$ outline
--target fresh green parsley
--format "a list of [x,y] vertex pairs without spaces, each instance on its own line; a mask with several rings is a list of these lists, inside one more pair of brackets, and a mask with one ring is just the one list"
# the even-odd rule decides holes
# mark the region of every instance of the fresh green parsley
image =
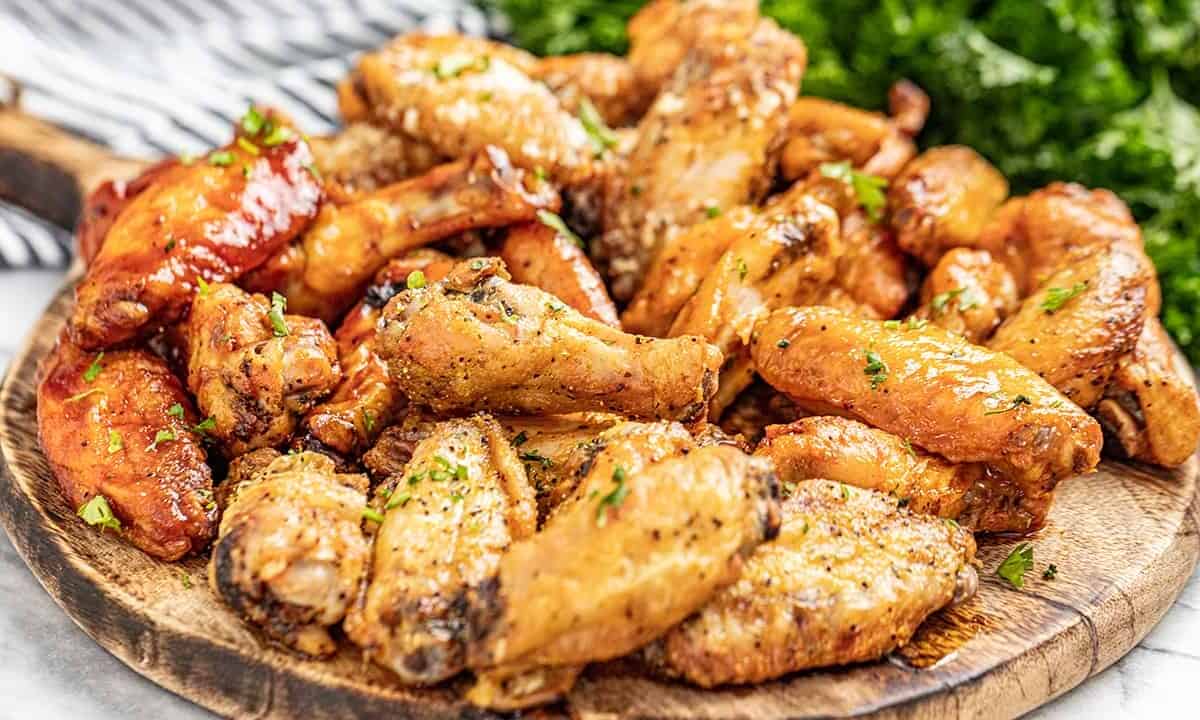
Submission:
[[462,494],[456,492],[451,494],[450,499],[451,503],[457,503],[462,502],[464,498]]
[[408,491],[396,494],[393,494],[389,499],[385,506],[385,510],[389,510],[398,507],[402,507],[408,503],[412,497]]
[[883,322],[883,326],[887,329],[892,330],[897,330],[901,328],[901,321],[897,320],[887,320]]
[[192,580],[190,575],[185,572],[180,571],[180,579],[182,584],[185,589],[192,589]]
[[706,217],[710,219],[715,218],[721,215],[721,210],[718,206],[714,205],[708,205],[705,209],[705,213]]
[[593,145],[597,157],[617,144],[617,137],[605,123],[602,117],[590,100],[585,97],[581,99],[579,110],[579,118]]
[[256,136],[262,131],[266,123],[265,117],[252,104],[241,118],[241,127],[249,136]]
[[171,235],[168,234],[166,242],[164,246],[164,252],[170,252],[175,248],[177,243],[175,238]]
[[1077,282],[1069,288],[1052,287],[1047,289],[1045,296],[1039,307],[1047,314],[1052,314],[1060,309],[1069,301],[1084,292],[1087,286],[1086,282]]
[[406,287],[409,289],[417,289],[424,288],[427,283],[425,274],[420,270],[414,270],[406,277]]
[[1033,549],[1031,544],[1024,542],[1017,545],[997,569],[996,574],[1015,588],[1023,588],[1025,574],[1033,568]]
[[612,476],[613,489],[608,493],[600,498],[597,510],[597,526],[602,527],[606,526],[608,515],[608,508],[617,509],[622,505],[628,493],[628,487],[626,483],[626,472],[619,466],[614,469]]
[[874,350],[868,349],[864,351],[866,362],[864,369],[864,374],[870,378],[871,385],[871,389],[875,390],[888,379],[889,369],[887,365],[878,354]]
[[280,337],[284,337],[289,335],[290,331],[284,317],[284,313],[287,307],[286,298],[277,292],[273,292],[271,299],[271,307],[268,316],[273,328],[275,336]]
[[914,460],[917,456],[915,451],[909,439],[904,439],[903,442],[906,451]]
[[109,454],[114,454],[124,448],[122,436],[115,430],[111,429],[108,432],[108,445],[107,450]]
[[739,276],[739,279],[744,281],[748,274],[749,270],[747,264],[743,258],[739,257],[737,259],[737,268]]
[[199,296],[207,296],[211,290],[211,286],[203,277],[197,276],[196,279],[196,284]]
[[940,316],[945,313],[948,305],[951,300],[958,298],[957,307],[960,312],[980,306],[979,298],[968,288],[958,288],[934,295],[930,303],[931,310],[935,317]]
[[101,362],[104,356],[104,352],[97,353],[97,355],[85,370],[83,374],[83,379],[89,383],[93,382],[99,375],[103,368]]
[[293,134],[291,130],[283,126],[273,125],[269,130],[261,141],[264,146],[269,147],[275,147],[293,138]]
[[1050,563],[1044,571],[1042,575],[1043,580],[1052,580],[1056,578],[1058,573],[1058,568],[1054,563]]
[[439,80],[445,80],[457,77],[467,70],[486,71],[490,66],[490,56],[473,57],[462,55],[453,55],[442,58],[431,70]]
[[584,241],[568,227],[561,217],[554,213],[544,210],[538,210],[537,217],[542,224],[554,230],[560,235],[569,240],[582,249],[585,247]]
[[776,344],[777,348],[785,349],[790,346],[790,341],[785,338],[778,340]]
[[258,146],[243,136],[239,136],[236,141],[239,147],[243,149],[246,152],[254,156],[258,156],[261,152]]
[[848,160],[837,163],[824,163],[820,165],[820,171],[823,176],[840,180],[848,184],[854,191],[860,204],[872,221],[879,221],[882,217],[882,212],[886,204],[886,197],[885,192],[888,186],[888,181],[884,178],[854,170]]
[[844,483],[840,483],[840,487],[842,498],[847,501],[851,498],[851,492],[848,486]]
[[160,443],[172,441],[177,439],[177,436],[174,430],[167,429],[157,431],[152,443],[146,447],[146,451],[149,452],[155,451]]
[[226,167],[231,165],[234,161],[234,157],[231,151],[221,150],[223,151],[213,151],[208,157],[209,164],[219,167]]
[[367,408],[362,408],[362,415],[365,429],[367,433],[371,433],[373,431],[375,424],[375,417],[373,412]]
[[107,498],[103,495],[98,494],[77,509],[77,515],[90,525],[94,527],[99,526],[101,530],[110,529],[121,532],[121,522],[113,513]]
[[170,407],[168,411],[168,415],[176,418],[183,419],[185,414],[183,406],[179,403],[175,403]]
[[383,523],[385,518],[383,514],[373,508],[367,507],[362,510],[362,518],[369,521],[379,524]]
[[215,428],[215,417],[210,416],[191,428],[193,432],[202,435],[206,435],[207,433]]
[[518,455],[522,461],[540,464],[543,468],[548,468],[553,465],[553,461],[536,450],[522,452]]
[[541,182],[545,181],[547,177],[545,169],[541,165],[534,167],[534,175],[537,180]]
[[525,431],[521,431],[512,439],[511,443],[514,447],[518,447],[524,444],[528,440],[528,436]]
[[1031,405],[1032,403],[1028,397],[1022,394],[1018,394],[1011,400],[1009,404],[1001,408],[985,411],[984,415],[993,415],[1006,413],[1014,410],[1021,405]]

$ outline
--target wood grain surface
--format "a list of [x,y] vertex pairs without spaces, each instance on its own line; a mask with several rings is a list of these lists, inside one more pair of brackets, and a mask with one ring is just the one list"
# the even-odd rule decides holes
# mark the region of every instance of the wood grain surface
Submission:
[[[1032,537],[1035,565],[1022,592],[1011,588],[993,574],[1016,540],[981,539],[981,590],[974,600],[929,620],[909,647],[884,661],[842,669],[805,673],[757,686],[707,691],[649,677],[629,662],[615,662],[591,668],[567,700],[536,715],[588,718],[801,718],[872,715],[889,718],[1002,718],[1026,712],[1099,672],[1133,647],[1167,610],[1190,575],[1200,554],[1197,494],[1198,459],[1194,457],[1174,473],[1106,461],[1096,473],[1062,483],[1047,527]],[[48,592],[91,637],[139,673],[187,698],[225,716],[256,718],[435,718],[488,716],[458,702],[455,685],[420,692],[402,689],[348,648],[330,662],[304,660],[268,644],[221,605],[207,588],[204,557],[173,565],[155,561],[110,535],[101,535],[81,523],[63,499],[37,445],[35,411],[36,366],[56,338],[70,303],[69,287],[62,290],[14,362],[0,393],[0,450],[5,468],[0,479],[0,516],[13,543]],[[1040,573],[1051,561],[1060,569],[1056,580],[1044,581]]]

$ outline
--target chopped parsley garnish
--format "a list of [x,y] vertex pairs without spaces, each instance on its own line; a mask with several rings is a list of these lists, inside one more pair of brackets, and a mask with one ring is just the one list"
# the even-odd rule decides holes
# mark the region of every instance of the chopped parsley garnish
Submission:
[[524,444],[528,440],[528,436],[525,431],[521,431],[512,439],[511,443],[514,447],[518,447]]
[[600,498],[597,511],[597,526],[602,527],[606,525],[608,515],[607,511],[609,507],[616,509],[622,505],[628,493],[628,487],[626,483],[626,472],[619,466],[614,469],[612,476],[614,487],[610,492]]
[[1024,588],[1024,576],[1033,566],[1033,549],[1031,544],[1023,542],[1017,545],[997,569],[996,574],[1015,588]]
[[168,234],[166,242],[164,246],[164,251],[169,252],[175,248],[177,243],[175,238],[172,235]]
[[491,101],[493,97],[493,93],[490,91],[484,91],[478,94],[478,100],[485,103]]
[[225,167],[230,166],[234,161],[234,155],[229,151],[221,150],[223,151],[214,151],[208,156],[208,160],[211,165],[219,167]]
[[113,513],[110,505],[105,496],[99,494],[77,509],[77,515],[91,526],[99,526],[101,530],[110,529],[121,532],[121,522]]
[[362,518],[366,520],[380,524],[384,523],[384,515],[373,508],[367,507],[362,510]]
[[185,572],[180,571],[180,575],[181,583],[185,589],[192,589],[192,583],[191,576]]
[[906,322],[907,329],[916,330],[924,329],[928,324],[927,320],[914,316],[910,316]]
[[590,100],[585,97],[580,100],[579,111],[579,118],[593,145],[597,156],[601,155],[608,149],[617,145],[617,137],[605,123],[602,117]]
[[83,373],[83,379],[89,383],[93,382],[99,375],[103,368],[101,364],[102,359],[104,356],[104,352],[99,352]]
[[168,411],[168,415],[176,418],[183,419],[185,414],[183,406],[179,403],[175,403],[170,407]]
[[790,346],[790,341],[785,338],[777,341],[776,345],[778,348],[785,349]]
[[262,144],[267,147],[275,147],[291,139],[294,136],[291,130],[282,126],[276,125],[270,128],[270,129],[262,140]]
[[67,403],[74,402],[93,394],[103,392],[98,388],[92,388],[94,389],[87,390],[67,398],[64,402]]
[[537,180],[545,182],[547,176],[544,168],[539,165],[534,168],[534,175]]
[[1058,573],[1058,568],[1054,563],[1050,563],[1043,573],[1042,576],[1043,579],[1048,581],[1056,578]]
[[114,454],[124,448],[122,436],[115,430],[111,429],[108,432],[108,445],[107,450],[109,454]]
[[402,507],[408,503],[412,496],[408,491],[396,494],[393,494],[389,499],[385,506],[385,510],[389,510],[398,507]]
[[241,127],[249,136],[256,136],[263,130],[266,120],[262,114],[252,104],[241,119]]
[[476,70],[482,72],[487,70],[490,65],[490,60],[489,56],[474,57],[457,55],[442,58],[431,70],[438,79],[443,80],[454,78],[458,76],[468,69]]
[[917,457],[916,453],[911,443],[908,439],[904,439],[903,442],[907,453],[913,458]]
[[864,351],[866,362],[864,369],[864,374],[870,378],[871,385],[871,389],[875,390],[888,379],[889,367],[874,350],[868,349]]
[[172,441],[177,439],[177,436],[174,430],[167,429],[157,431],[153,441],[146,449],[146,452],[155,451],[160,443]]
[[198,289],[198,293],[200,296],[204,296],[208,295],[211,289],[210,285],[203,277],[197,276],[196,279],[196,285]]
[[561,218],[557,214],[544,210],[538,210],[537,217],[542,224],[554,230],[560,235],[569,240],[582,249],[585,247],[583,240],[571,230]]
[[897,330],[901,328],[901,321],[897,320],[887,320],[882,323],[886,329]]
[[373,412],[367,408],[362,408],[362,414],[365,430],[369,433],[373,431],[375,424],[375,417]]
[[706,217],[710,219],[715,218],[721,215],[721,210],[718,206],[714,205],[706,206],[705,211]]
[[960,312],[980,306],[980,300],[967,288],[958,288],[934,295],[930,303],[931,310],[935,317],[945,313],[949,302],[958,297],[957,307]]
[[849,500],[851,496],[851,492],[848,486],[844,483],[840,483],[840,487],[841,493],[843,500]]
[[427,283],[425,275],[422,270],[414,270],[406,277],[406,287],[409,289],[417,289],[424,288]]
[[544,468],[548,468],[553,465],[553,461],[536,450],[521,452],[519,456],[522,461],[531,462],[540,464]]
[[464,498],[462,494],[458,493],[452,493],[449,500],[453,503],[457,503],[462,502]]
[[888,186],[888,181],[884,178],[854,170],[848,160],[838,163],[824,163],[820,165],[820,171],[823,176],[840,180],[848,184],[854,191],[857,196],[859,203],[872,221],[879,221],[882,217],[882,212],[886,204],[886,197],[885,192]]
[[285,321],[284,314],[287,305],[286,298],[277,292],[273,292],[271,299],[271,307],[268,316],[273,328],[275,336],[280,337],[284,337],[289,335],[290,331]]
[[260,153],[258,146],[243,136],[239,136],[236,141],[239,147],[248,153],[254,156],[258,156]]
[[1052,314],[1060,309],[1070,300],[1084,292],[1087,286],[1086,282],[1077,282],[1069,288],[1052,287],[1047,289],[1045,297],[1040,306],[1043,311],[1047,314]]
[[985,411],[984,415],[991,415],[1002,414],[1013,410],[1022,405],[1031,405],[1032,403],[1030,399],[1022,394],[1018,394],[1011,400],[1009,404],[1001,408]]
[[749,272],[747,264],[743,258],[739,257],[737,259],[737,268],[739,275],[739,280],[745,280]]
[[207,434],[207,432],[215,428],[215,417],[210,416],[202,421],[198,424],[192,427],[192,431],[198,434],[203,435]]

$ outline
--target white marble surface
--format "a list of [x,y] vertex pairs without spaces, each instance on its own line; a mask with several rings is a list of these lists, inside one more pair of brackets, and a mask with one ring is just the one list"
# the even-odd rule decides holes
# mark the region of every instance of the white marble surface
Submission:
[[[85,636],[45,593],[16,554],[5,535],[0,535],[0,720],[24,720],[35,717],[81,720],[189,720],[213,717],[207,712],[161,689],[124,666]],[[1196,701],[1190,697],[1200,676],[1200,575],[1194,575],[1178,601],[1159,625],[1132,652],[1108,669],[1030,716],[1041,720],[1197,717]],[[0,272],[0,368],[6,367],[28,329],[48,301],[59,281],[57,274],[42,272]]]

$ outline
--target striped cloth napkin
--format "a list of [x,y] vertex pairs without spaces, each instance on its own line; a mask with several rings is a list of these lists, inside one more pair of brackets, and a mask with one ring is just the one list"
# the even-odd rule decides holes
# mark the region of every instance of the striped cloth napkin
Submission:
[[[282,108],[311,134],[330,132],[337,124],[334,85],[347,71],[358,52],[379,45],[397,33],[418,29],[484,34],[489,30],[488,16],[465,0],[97,0],[6,0],[0,4],[0,71],[23,84],[22,109],[130,156],[150,158],[166,154],[196,153],[228,141],[231,123],[254,100]],[[70,234],[0,202],[0,268],[62,267],[70,263]]]

